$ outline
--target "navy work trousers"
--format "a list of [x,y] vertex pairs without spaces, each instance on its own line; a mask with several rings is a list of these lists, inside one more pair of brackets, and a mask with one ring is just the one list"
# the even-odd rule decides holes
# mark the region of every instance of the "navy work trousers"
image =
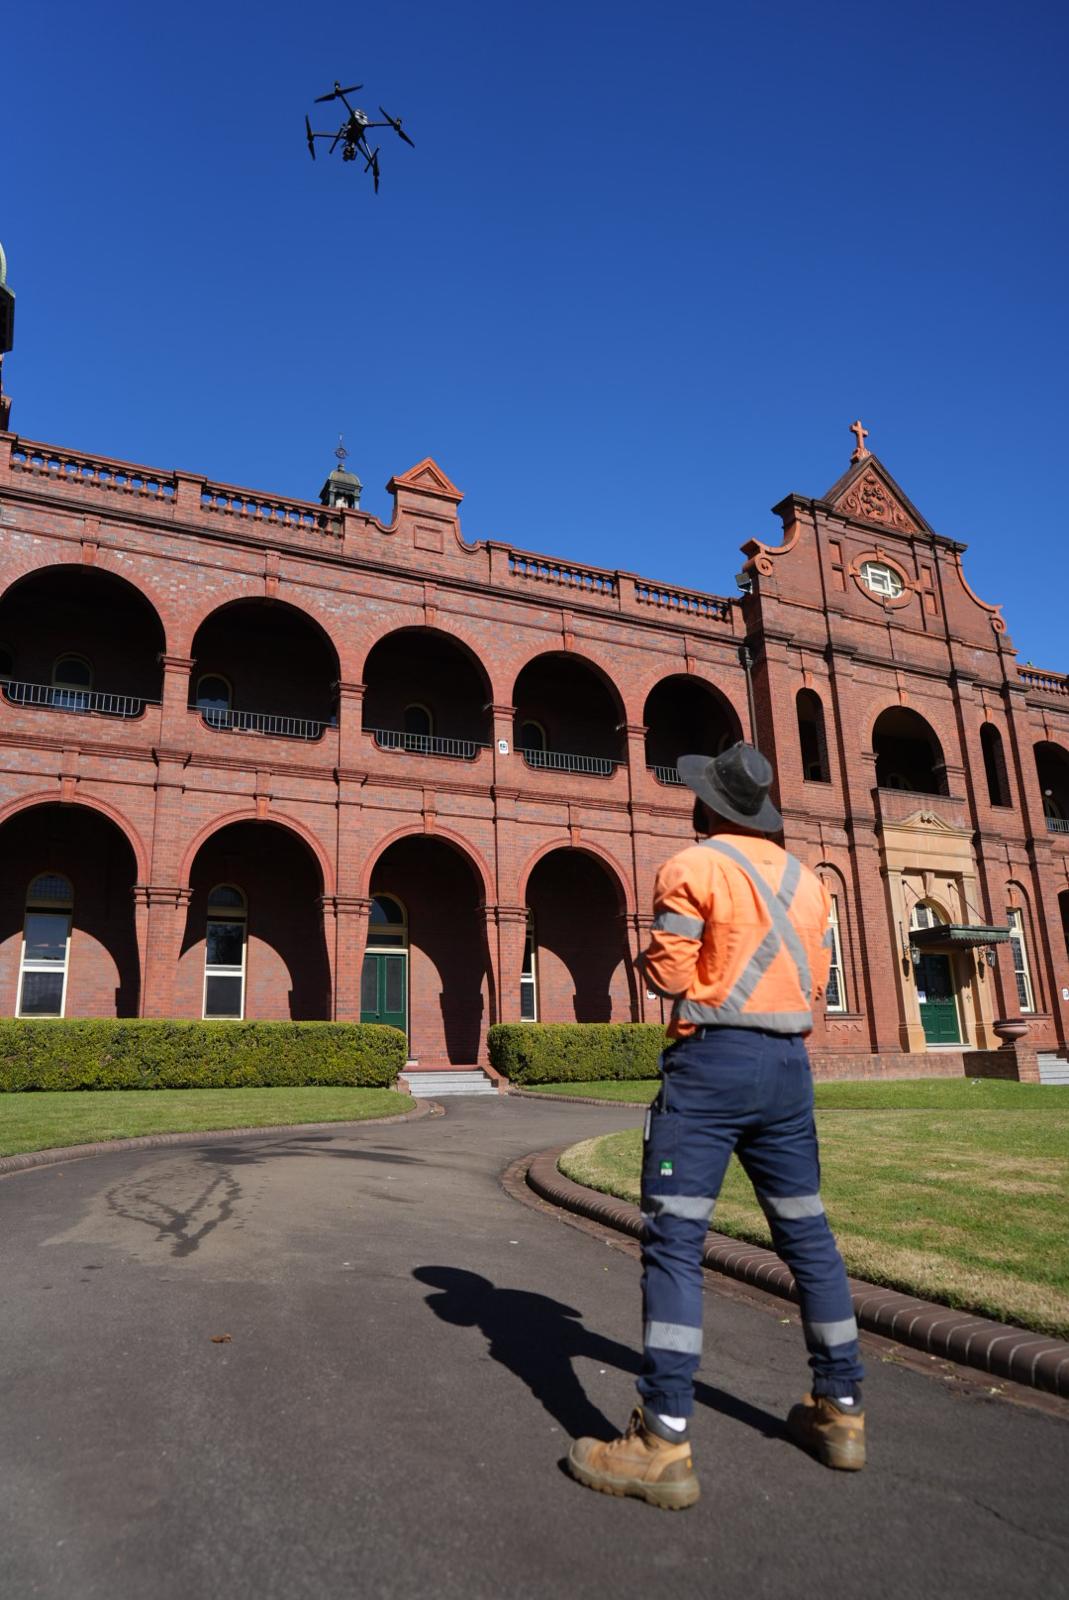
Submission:
[[796,1278],[815,1394],[859,1398],[862,1375],[856,1325],[845,1270],[823,1209],[810,1068],[803,1038],[748,1029],[713,1027],[671,1045],[662,1058],[662,1088],[646,1122],[641,1200],[646,1221],[643,1248],[644,1360],[638,1388],[644,1402],[653,1412],[688,1417],[693,1410],[693,1383],[702,1349],[702,1252],[709,1222],[731,1154],[737,1153],[769,1221],[774,1247]]

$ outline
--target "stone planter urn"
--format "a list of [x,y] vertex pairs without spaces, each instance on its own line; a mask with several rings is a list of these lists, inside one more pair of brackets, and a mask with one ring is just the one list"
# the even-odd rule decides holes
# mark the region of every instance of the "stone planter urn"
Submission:
[[993,1021],[992,1026],[994,1032],[1002,1042],[1002,1048],[1010,1048],[1028,1033],[1031,1024],[1026,1020],[1017,1016],[1017,1018],[1000,1018]]

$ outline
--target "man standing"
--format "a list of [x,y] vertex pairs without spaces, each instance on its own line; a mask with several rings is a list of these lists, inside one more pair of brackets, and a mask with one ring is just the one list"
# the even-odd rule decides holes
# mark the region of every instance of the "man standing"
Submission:
[[715,759],[697,755],[681,757],[677,771],[695,793],[694,830],[706,836],[665,863],[656,879],[654,935],[641,961],[649,986],[673,1002],[660,1094],[647,1120],[642,1174],[644,1353],[637,1406],[626,1435],[607,1444],[590,1438],[576,1440],[568,1457],[571,1474],[591,1488],[679,1510],[700,1496],[687,1432],[702,1341],[702,1249],[730,1155],[736,1152],[768,1219],[775,1249],[795,1275],[813,1376],[810,1395],[787,1418],[790,1435],[827,1466],[857,1471],[866,1460],[857,1331],[846,1274],[821,1203],[812,1082],[804,1038],[812,1029],[812,1002],[823,995],[830,968],[829,897],[818,877],[768,837],[782,831],[782,818],[769,798],[773,768],[755,748],[742,742]]

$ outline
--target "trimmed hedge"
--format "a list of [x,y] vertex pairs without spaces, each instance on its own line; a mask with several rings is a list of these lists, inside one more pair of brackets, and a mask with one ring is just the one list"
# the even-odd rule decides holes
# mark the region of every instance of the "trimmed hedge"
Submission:
[[93,1019],[63,1020],[0,1019],[0,1092],[39,1090],[272,1087],[309,1085],[391,1087],[407,1061],[407,1040],[401,1031],[384,1025],[322,1022],[222,1022]]
[[658,1024],[543,1024],[496,1024],[487,1031],[491,1064],[517,1085],[546,1082],[648,1079],[658,1076],[660,1055],[666,1044],[665,1029]]

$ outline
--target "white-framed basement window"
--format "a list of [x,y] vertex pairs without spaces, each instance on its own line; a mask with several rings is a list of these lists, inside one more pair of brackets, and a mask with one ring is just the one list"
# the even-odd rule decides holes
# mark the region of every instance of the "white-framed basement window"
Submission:
[[242,1019],[244,1014],[247,934],[247,907],[244,893],[234,885],[222,884],[213,888],[208,898],[205,949],[205,971],[203,1016],[207,1019]]
[[847,1008],[843,964],[838,897],[832,894],[828,925],[831,938],[831,963],[826,992],[826,1012],[845,1012]]
[[65,1010],[73,903],[73,890],[70,881],[58,873],[44,873],[35,878],[27,891],[20,965],[17,1015],[21,1017],[63,1017]]
[[521,1021],[535,1023],[538,1019],[537,968],[537,959],[533,913],[528,909],[526,938],[520,986]]
[[1020,1009],[1022,1013],[1031,1013],[1035,1011],[1034,990],[1028,960],[1022,912],[1019,908],[1010,908],[1007,913],[1007,918],[1010,928],[1010,941],[1013,954],[1014,971]]

